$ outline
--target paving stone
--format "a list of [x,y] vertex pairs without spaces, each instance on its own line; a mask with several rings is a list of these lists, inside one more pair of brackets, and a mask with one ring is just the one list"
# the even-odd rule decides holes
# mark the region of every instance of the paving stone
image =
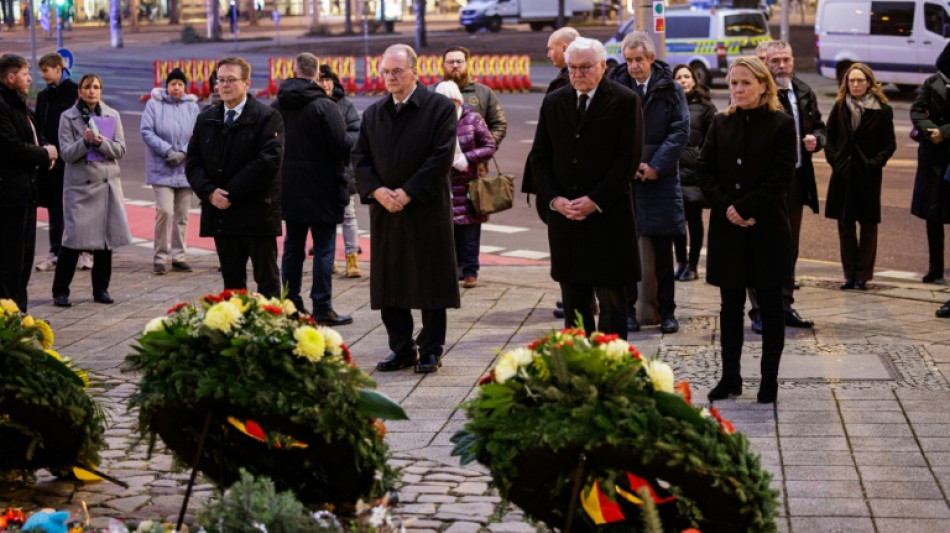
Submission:
[[807,424],[793,423],[780,423],[780,431],[782,436],[797,437],[802,437],[819,436],[823,437],[844,436],[844,429],[840,422]]
[[133,496],[135,497],[121,498],[116,498],[103,502],[104,505],[123,513],[127,514],[135,511],[150,501],[149,496]]
[[858,468],[864,481],[928,481],[933,479],[933,475],[929,468],[921,467],[893,467],[871,466],[859,466]]
[[869,504],[875,517],[908,518],[927,518],[950,519],[950,508],[944,500],[881,499],[869,499]]
[[[855,437],[850,439],[851,447],[855,452],[880,451],[908,452],[916,452],[920,450],[917,441],[912,438],[863,437]],[[950,451],[950,439],[948,439],[948,451]]]
[[847,423],[846,426],[849,438],[872,437],[885,437],[912,438],[913,436],[909,425],[905,423],[897,424],[857,423]]
[[422,503],[453,503],[457,501],[457,498],[454,496],[438,494],[419,494],[415,501]]
[[459,521],[454,523],[447,528],[444,533],[478,533],[481,529],[481,524],[474,522],[463,522]]
[[887,499],[942,499],[943,495],[938,487],[936,482],[932,480],[908,481],[870,481],[864,480],[864,485],[865,493],[868,498]]
[[849,451],[848,441],[843,437],[811,437],[789,436],[783,433],[781,439],[781,447],[783,451]]
[[837,516],[866,517],[870,516],[868,507],[862,498],[796,498],[790,497],[787,499],[790,514],[792,518],[803,516],[813,516],[830,517]]
[[875,519],[879,532],[902,532],[925,533],[946,533],[948,529],[948,524],[946,520],[940,519],[906,518],[884,518],[880,517]]
[[488,503],[448,503],[439,507],[440,514],[447,513],[459,515],[474,516],[489,516],[494,513],[494,506]]
[[913,429],[917,436],[922,437],[950,437],[950,424],[914,424]]
[[526,523],[510,522],[512,523],[495,523],[488,526],[489,531],[493,533],[536,533],[538,528]]
[[870,518],[844,517],[791,517],[792,531],[798,531],[810,533],[866,533],[874,530],[874,526]]
[[488,491],[488,484],[480,482],[464,482],[453,488],[449,491],[458,495],[481,495]]
[[785,479],[789,480],[816,481],[832,480],[837,481],[858,481],[858,475],[854,466],[787,466],[784,470]]
[[787,451],[783,450],[781,457],[786,466],[794,466],[798,465],[807,466],[851,466],[855,464],[851,453],[847,451],[826,451],[819,453],[808,451]]
[[785,480],[786,493],[790,497],[815,498],[841,498],[852,497],[857,494],[860,494],[862,489],[861,483],[856,480],[841,481],[835,480]]
[[859,466],[892,466],[923,467],[927,466],[924,456],[920,453],[900,452],[889,452],[885,451],[871,452],[855,451],[853,455],[855,463]]

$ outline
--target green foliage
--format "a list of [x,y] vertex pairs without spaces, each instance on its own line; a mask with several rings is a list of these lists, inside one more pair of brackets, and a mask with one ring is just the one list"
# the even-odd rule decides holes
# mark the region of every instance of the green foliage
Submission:
[[[297,317],[291,303],[227,291],[203,297],[198,306],[178,305],[165,317],[152,321],[126,360],[127,370],[143,373],[137,392],[131,397],[130,408],[139,408],[138,430],[143,437],[158,433],[183,463],[189,464],[207,412],[214,414],[205,449],[216,451],[205,454],[203,470],[221,485],[235,481],[242,466],[256,475],[269,475],[280,489],[292,488],[305,502],[334,502],[382,493],[395,474],[386,464],[387,448],[375,418],[405,419],[401,406],[374,390],[375,380],[354,366],[339,334],[328,328],[316,328],[309,317]],[[226,422],[228,416],[256,422],[267,435],[261,444]],[[307,447],[286,447],[288,440],[302,441]],[[176,427],[162,427],[162,420],[175,422]]]
[[336,530],[324,530],[318,529],[313,519],[291,491],[277,492],[274,483],[266,477],[256,478],[242,468],[239,481],[232,485],[220,499],[212,502],[196,515],[196,522],[209,533],[259,533],[264,530],[273,533],[311,533]]
[[[731,425],[717,418],[718,414],[694,408],[673,392],[672,371],[660,361],[644,361],[632,347],[615,336],[595,334],[588,340],[580,330],[563,330],[532,342],[529,346],[502,355],[493,371],[494,381],[483,385],[478,396],[464,404],[470,422],[453,437],[454,451],[463,465],[475,460],[488,467],[502,496],[525,508],[528,514],[555,527],[563,527],[579,453],[587,455],[587,486],[596,478],[606,494],[612,498],[616,485],[626,487],[626,472],[648,480],[656,489],[663,488],[677,499],[657,506],[658,517],[645,516],[641,507],[623,507],[628,521],[597,527],[597,531],[636,531],[648,523],[647,532],[658,523],[660,515],[666,527],[722,530],[722,519],[733,520],[743,529],[774,532],[777,509],[777,493],[768,486],[772,476],[761,468],[758,456],[750,451],[744,435],[731,432]],[[596,528],[579,505],[574,524]]]

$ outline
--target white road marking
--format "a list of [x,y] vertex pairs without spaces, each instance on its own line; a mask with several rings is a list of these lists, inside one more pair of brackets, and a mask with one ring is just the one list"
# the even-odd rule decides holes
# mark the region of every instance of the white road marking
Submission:
[[914,272],[898,271],[889,270],[891,271],[876,272],[874,273],[875,277],[884,277],[896,279],[913,280],[918,280],[918,274]]
[[479,252],[485,254],[492,254],[503,250],[506,248],[502,247],[485,245],[481,245],[479,248]]
[[512,250],[514,251],[506,252],[499,255],[503,256],[527,259],[538,260],[549,258],[550,254],[545,252],[541,252],[528,250]]
[[482,230],[484,231],[507,234],[511,234],[529,231],[529,228],[521,227],[509,226],[494,224],[484,223],[486,224],[482,224]]

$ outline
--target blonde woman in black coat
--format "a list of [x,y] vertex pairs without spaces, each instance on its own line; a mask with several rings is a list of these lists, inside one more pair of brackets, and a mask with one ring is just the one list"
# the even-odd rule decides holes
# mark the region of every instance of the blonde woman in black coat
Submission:
[[791,237],[785,198],[796,162],[796,136],[793,118],[784,111],[776,96],[776,85],[762,62],[753,56],[736,58],[731,65],[727,79],[732,103],[726,111],[716,116],[708,132],[697,166],[698,177],[705,197],[711,206],[707,251],[707,282],[721,288],[721,343],[722,375],[718,383],[708,394],[709,400],[719,400],[742,393],[740,361],[743,342],[744,307],[747,287],[757,289],[763,332],[761,372],[762,377],[757,399],[761,403],[772,403],[776,399],[779,362],[784,348],[784,314],[782,306],[782,286],[790,274]]
[[[845,281],[841,288],[864,290],[868,281],[872,279],[877,248],[878,226],[881,220],[881,200],[882,170],[896,149],[892,109],[868,66],[857,62],[847,69],[827,124],[828,139],[825,149],[825,155],[832,169],[826,200],[825,217],[838,220],[838,228],[841,258]],[[860,239],[854,226],[860,223]]]

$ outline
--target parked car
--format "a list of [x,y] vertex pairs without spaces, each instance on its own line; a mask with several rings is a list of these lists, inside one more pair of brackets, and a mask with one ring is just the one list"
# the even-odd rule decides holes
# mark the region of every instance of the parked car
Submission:
[[[666,62],[672,65],[683,63],[692,66],[698,82],[707,86],[716,78],[726,77],[729,58],[741,55],[753,55],[759,42],[771,40],[766,18],[762,11],[755,9],[743,9],[723,8],[711,10],[690,6],[671,6],[666,9]],[[636,29],[635,18],[630,18],[612,38],[605,42],[608,67],[624,62],[620,47],[623,37]]]

